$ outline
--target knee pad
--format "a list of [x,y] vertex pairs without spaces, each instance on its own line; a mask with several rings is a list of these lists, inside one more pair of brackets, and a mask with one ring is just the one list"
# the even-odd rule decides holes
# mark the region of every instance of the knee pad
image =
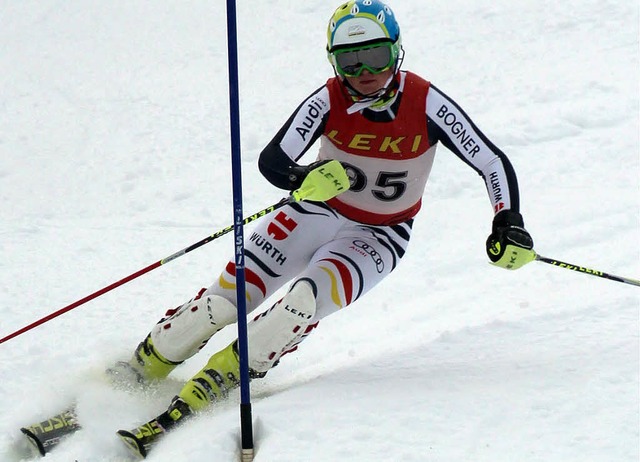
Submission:
[[182,305],[176,310],[171,310],[168,317],[162,319],[152,330],[150,336],[155,348],[163,357],[172,362],[182,362],[197,353],[217,331],[237,320],[237,309],[229,300],[217,295],[206,295],[201,298],[194,299]]
[[249,352],[249,368],[258,373],[263,373],[272,367],[284,353],[294,348],[303,338],[308,331],[307,327],[311,324],[316,308],[316,303],[312,285],[305,281],[298,281],[281,300],[271,308],[254,319],[248,326]]

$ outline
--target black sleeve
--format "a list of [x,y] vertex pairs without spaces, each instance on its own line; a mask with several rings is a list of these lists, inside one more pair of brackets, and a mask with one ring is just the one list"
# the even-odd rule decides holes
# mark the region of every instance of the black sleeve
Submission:
[[[320,93],[326,88],[322,86],[313,93],[302,103],[297,108],[273,138],[262,151],[259,157],[258,166],[261,173],[271,184],[281,189],[290,190],[295,189],[295,184],[290,180],[289,175],[292,168],[298,166],[296,161],[302,157],[322,134],[328,113],[328,109],[322,114],[314,128],[306,137],[300,137],[297,133],[298,128],[295,120],[303,118],[310,101],[316,98],[320,98]],[[282,149],[282,142],[286,137],[300,138],[300,142],[294,144],[293,152],[287,153]]]
[[258,166],[261,173],[269,182],[278,188],[288,190],[292,190],[294,186],[291,183],[289,179],[289,172],[291,168],[298,166],[298,164],[290,158],[279,146],[285,132],[290,128],[294,113],[262,151],[259,157]]

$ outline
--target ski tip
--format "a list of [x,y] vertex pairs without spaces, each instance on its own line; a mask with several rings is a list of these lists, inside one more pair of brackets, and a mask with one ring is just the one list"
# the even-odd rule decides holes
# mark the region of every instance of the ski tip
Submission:
[[147,454],[146,450],[132,432],[124,430],[120,430],[116,432],[119,437],[125,444],[131,453],[141,460],[145,458]]
[[32,431],[25,427],[19,429],[26,437],[31,446],[37,453],[36,455],[44,456],[46,452],[44,447],[42,443],[38,438]]

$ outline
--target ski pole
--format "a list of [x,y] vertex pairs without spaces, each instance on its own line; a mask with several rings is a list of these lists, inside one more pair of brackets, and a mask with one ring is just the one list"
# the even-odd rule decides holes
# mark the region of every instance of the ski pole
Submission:
[[572,264],[549,258],[536,254],[535,256],[535,260],[545,263],[583,273],[619,282],[637,286],[640,286],[640,280],[632,279],[613,275],[597,270],[591,269],[577,265]]
[[[199,241],[132,274],[97,291],[50,314],[28,325],[1,339],[0,344],[1,344],[57,317],[124,284],[133,280],[202,246],[230,232],[234,229],[234,225],[230,225]],[[285,205],[303,199],[292,195],[244,219],[242,224],[248,224]]]

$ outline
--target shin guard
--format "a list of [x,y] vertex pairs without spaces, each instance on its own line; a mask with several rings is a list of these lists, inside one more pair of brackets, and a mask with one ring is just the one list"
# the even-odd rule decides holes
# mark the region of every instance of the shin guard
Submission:
[[258,373],[266,373],[278,360],[284,353],[294,348],[304,337],[315,314],[316,304],[314,293],[311,285],[305,281],[298,281],[283,298],[270,309],[257,317],[248,326],[249,352],[249,368]]
[[182,362],[197,353],[217,331],[237,320],[237,308],[226,299],[217,295],[206,295],[183,304],[176,310],[171,310],[166,318],[162,319],[151,331],[151,339],[157,351],[165,358],[171,362]]
[[[301,280],[274,306],[251,322],[248,327],[250,378],[262,377],[278,360],[286,352],[294,348],[304,337],[309,332],[308,328],[315,313],[315,297],[311,285]],[[239,386],[239,358],[236,340],[224,349],[214,354],[202,370],[189,380],[178,395],[194,411],[200,410],[212,403],[226,398],[230,390]]]
[[128,362],[120,361],[106,371],[109,378],[115,385],[125,388],[129,388],[133,386],[145,386],[148,382],[163,379],[177,366],[196,353],[205,345],[212,335],[237,319],[237,314],[235,306],[227,300],[217,295],[208,295],[203,297],[199,296],[175,309],[168,311],[165,318],[156,324],[149,335],[138,345],[132,357]]

